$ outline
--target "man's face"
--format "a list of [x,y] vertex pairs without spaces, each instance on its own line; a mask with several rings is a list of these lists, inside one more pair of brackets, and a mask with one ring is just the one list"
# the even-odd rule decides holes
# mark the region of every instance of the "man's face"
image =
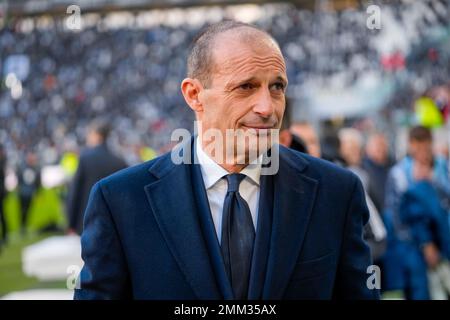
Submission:
[[386,139],[383,135],[375,135],[377,136],[372,136],[368,141],[366,149],[367,156],[375,162],[379,164],[385,164],[388,159],[388,145]]
[[303,124],[296,124],[298,125],[293,125],[290,130],[295,134],[301,138],[305,143],[309,154],[315,157],[320,157],[321,153],[320,142],[314,129],[312,126]]
[[410,140],[410,153],[414,160],[415,160],[423,164],[430,164],[432,160],[432,141],[428,141],[426,140],[424,141]]
[[95,130],[89,130],[86,138],[86,142],[88,146],[92,147],[96,146],[101,143],[102,138],[101,137]]
[[[198,98],[203,107],[201,112],[197,112],[197,117],[202,123],[202,131],[212,128],[219,129],[226,138],[226,129],[240,129],[252,136],[251,142],[244,148],[247,155],[250,148],[256,148],[261,139],[271,139],[261,133],[266,129],[279,129],[285,107],[285,92],[287,81],[285,62],[277,46],[269,38],[264,38],[256,43],[245,43],[231,32],[225,32],[216,39],[213,54],[213,68],[211,72],[211,84],[199,92]],[[261,149],[258,153],[266,151]]]
[[361,157],[361,146],[359,142],[355,139],[351,138],[344,138],[346,139],[341,139],[341,144],[340,149],[342,158],[346,161],[349,166],[358,166],[360,165]]

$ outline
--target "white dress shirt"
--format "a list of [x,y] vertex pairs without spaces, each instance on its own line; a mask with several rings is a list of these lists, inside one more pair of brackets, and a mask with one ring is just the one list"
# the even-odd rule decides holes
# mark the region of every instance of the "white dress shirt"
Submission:
[[[196,153],[198,161],[200,165],[203,179],[216,232],[220,244],[221,240],[222,220],[224,202],[228,187],[227,179],[223,177],[229,174],[231,174],[219,165],[203,151],[198,136],[196,139]],[[239,188],[239,192],[241,196],[248,204],[250,210],[255,231],[257,225],[260,189],[261,160],[258,158],[243,169],[240,173],[246,175],[240,184]]]

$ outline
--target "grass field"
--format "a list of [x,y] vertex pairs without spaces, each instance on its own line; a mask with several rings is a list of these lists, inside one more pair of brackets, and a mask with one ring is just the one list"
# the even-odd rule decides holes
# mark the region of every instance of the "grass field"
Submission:
[[26,236],[20,235],[20,204],[16,192],[9,193],[4,202],[5,215],[9,236],[8,244],[0,251],[0,297],[10,292],[38,288],[65,288],[65,282],[39,282],[37,279],[28,277],[23,273],[22,268],[21,254],[24,247],[59,233],[43,233],[40,231],[49,226],[55,226],[63,230],[66,223],[66,219],[63,210],[63,204],[59,197],[57,189],[40,189],[36,194],[32,202],[30,209]]
[[31,289],[44,288],[65,288],[66,284],[65,281],[51,282],[41,282],[37,279],[32,277],[28,277],[23,273],[22,268],[21,254],[24,247],[44,239],[47,237],[55,235],[55,233],[45,233],[41,234],[37,234],[29,235],[23,239],[16,236],[12,239],[8,246],[3,249],[0,255],[0,297],[11,292]]

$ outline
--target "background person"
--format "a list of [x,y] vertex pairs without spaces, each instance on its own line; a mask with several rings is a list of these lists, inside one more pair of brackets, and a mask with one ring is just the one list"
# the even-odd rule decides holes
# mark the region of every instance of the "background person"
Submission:
[[90,124],[87,130],[86,142],[87,148],[82,151],[80,155],[77,170],[71,185],[68,198],[67,209],[69,220],[69,233],[74,233],[81,234],[83,226],[83,219],[90,190],[95,183],[101,179],[117,171],[127,167],[126,163],[120,158],[110,151],[107,145],[107,140],[110,130],[109,126],[105,121],[97,120]]

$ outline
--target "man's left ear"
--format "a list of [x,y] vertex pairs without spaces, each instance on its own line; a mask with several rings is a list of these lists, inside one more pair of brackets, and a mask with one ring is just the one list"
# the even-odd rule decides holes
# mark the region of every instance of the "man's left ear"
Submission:
[[203,110],[203,106],[202,104],[199,100],[199,95],[202,90],[203,90],[203,86],[202,85],[198,79],[186,78],[182,81],[181,86],[181,90],[185,100],[192,110],[196,112],[202,112]]

